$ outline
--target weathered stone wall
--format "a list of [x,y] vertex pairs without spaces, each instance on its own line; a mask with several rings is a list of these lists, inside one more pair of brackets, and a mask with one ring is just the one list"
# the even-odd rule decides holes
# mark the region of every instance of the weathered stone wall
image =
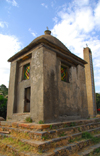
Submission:
[[87,102],[86,86],[85,81],[85,71],[84,67],[80,65],[76,66],[74,66],[72,65],[69,69],[69,83],[67,82],[61,81],[61,60],[60,58],[56,56],[56,53],[49,49],[44,48],[44,90],[44,119],[45,121],[49,121],[60,120],[60,117],[64,117],[67,119],[68,116],[78,116],[82,118],[84,118],[88,117]]
[[[84,67],[80,66],[81,65],[75,66],[71,66],[69,70],[69,83],[67,82],[61,81],[61,62],[62,61],[58,60],[58,64],[57,66],[59,67],[58,72],[59,73],[58,77],[58,81],[59,97],[58,95],[59,99],[59,114],[62,118],[64,115],[67,119],[67,116],[77,116],[85,117],[88,116],[87,107],[87,102],[86,91],[85,80],[85,76]],[[85,112],[85,116],[84,116],[84,112]]]
[[89,113],[90,117],[92,117],[96,115],[97,114],[96,101],[95,91],[94,76],[93,70],[92,57],[92,53],[90,52],[88,47],[86,47],[85,49],[84,47],[83,53],[85,61],[86,61],[89,63],[85,65],[85,69],[86,81],[86,86],[87,94],[88,108]]
[[[7,113],[7,118],[12,119],[13,114],[16,113],[21,113],[20,119],[21,117],[22,119],[22,113],[24,113],[24,108],[25,92],[25,88],[31,87],[31,91],[30,106],[30,114],[28,113],[31,118],[36,122],[40,120],[44,120],[44,116],[43,111],[44,111],[43,102],[43,49],[42,46],[39,50],[39,48],[33,49],[27,53],[27,55],[22,56],[24,57],[19,57],[18,59],[11,63],[10,79],[8,104]],[[23,80],[22,76],[23,74],[23,66],[29,63],[30,63],[30,76],[29,80]],[[31,58],[24,60],[23,62],[21,59],[30,54],[31,52]],[[17,120],[17,114],[15,119]],[[19,121],[19,117],[18,115],[18,119]]]
[[16,92],[16,100],[14,104],[16,107],[16,109],[14,113],[23,113],[24,111],[24,107],[25,93],[25,88],[30,87],[31,83],[30,85],[30,79],[28,80],[23,80],[22,76],[23,74],[23,66],[29,63],[30,63],[30,67],[31,65],[31,59],[29,59],[18,63],[17,72],[18,73],[17,77]]
[[43,47],[39,48],[41,49],[37,49],[32,52],[31,68],[31,105],[30,110],[31,110],[30,114],[31,112],[31,116],[33,120],[33,121],[37,122],[41,120],[44,121],[44,113],[43,98],[43,90],[44,92],[43,87]]
[[88,110],[87,97],[86,86],[85,71],[85,67],[83,67],[80,65],[77,66],[78,70],[78,79],[79,93],[77,96],[78,100],[78,105],[80,108],[80,114],[82,118],[87,118],[88,116]]
[[[61,58],[57,56],[56,51],[55,53],[52,49],[41,46],[38,47],[34,49],[32,49],[27,54],[28,56],[31,52],[31,58],[28,59],[24,61],[21,61],[21,57],[22,58],[26,56],[20,57],[11,64],[10,84],[9,89],[8,108],[7,113],[7,117],[12,118],[13,113],[23,113],[24,111],[25,88],[30,87],[31,87],[30,109],[30,113],[29,115],[32,119],[33,121],[38,122],[41,120],[46,122],[59,121],[60,121],[60,117],[64,117],[67,119],[66,117],[71,116],[87,117],[88,116],[87,107],[86,85],[85,82],[85,74],[84,67],[80,65],[77,66],[73,65],[69,68],[69,83],[67,82],[61,81]],[[23,66],[28,63],[30,63],[30,79],[28,80],[23,80],[22,78]],[[66,63],[68,62],[64,60]]]
[[8,97],[7,110],[7,119],[12,119],[13,109],[14,109],[15,97],[16,83],[16,76],[17,62],[15,61],[11,63],[10,77],[9,86],[8,95],[9,99]]
[[56,53],[52,51],[45,48],[43,48],[43,61],[44,67],[43,65],[44,81],[44,121],[53,121],[57,119],[59,112],[58,95],[57,77],[57,62],[56,64],[57,60]]

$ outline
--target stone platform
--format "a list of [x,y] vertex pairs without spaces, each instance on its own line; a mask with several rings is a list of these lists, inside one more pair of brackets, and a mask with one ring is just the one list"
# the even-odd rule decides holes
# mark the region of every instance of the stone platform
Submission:
[[0,154],[4,155],[8,155],[9,152],[11,155],[20,156],[72,156],[77,155],[86,156],[93,152],[100,147],[100,118],[92,118],[94,119],[80,120],[76,120],[63,122],[44,124],[27,123],[23,122],[5,121],[0,121],[0,150],[1,148]]

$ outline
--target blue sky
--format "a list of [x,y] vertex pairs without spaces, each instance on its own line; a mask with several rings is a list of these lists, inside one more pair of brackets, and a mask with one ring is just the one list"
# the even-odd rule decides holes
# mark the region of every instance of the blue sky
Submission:
[[83,59],[83,47],[86,47],[86,43],[91,48],[93,57],[94,70],[95,84],[96,92],[100,92],[100,0],[0,0],[0,55],[1,53],[0,62],[0,84],[5,84],[7,87],[9,82],[10,65],[7,61],[9,57],[10,57],[20,50],[26,46],[33,40],[37,37],[44,34],[47,26],[52,31],[52,35],[56,37],[65,44],[70,51]]

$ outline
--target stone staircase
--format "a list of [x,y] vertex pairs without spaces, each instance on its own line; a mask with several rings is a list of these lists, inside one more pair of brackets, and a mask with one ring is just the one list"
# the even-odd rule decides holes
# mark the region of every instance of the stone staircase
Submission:
[[100,118],[93,118],[95,119],[80,120],[55,123],[45,124],[41,124],[29,123],[21,122],[5,121],[1,121],[0,124],[0,155],[4,155],[13,156],[13,155],[18,156],[90,156],[94,155],[95,151],[100,150]]

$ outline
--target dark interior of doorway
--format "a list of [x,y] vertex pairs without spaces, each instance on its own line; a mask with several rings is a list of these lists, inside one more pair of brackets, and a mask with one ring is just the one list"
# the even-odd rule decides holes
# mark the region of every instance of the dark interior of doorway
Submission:
[[25,89],[25,97],[24,108],[24,112],[30,112],[30,93],[31,95],[30,87],[26,88]]

